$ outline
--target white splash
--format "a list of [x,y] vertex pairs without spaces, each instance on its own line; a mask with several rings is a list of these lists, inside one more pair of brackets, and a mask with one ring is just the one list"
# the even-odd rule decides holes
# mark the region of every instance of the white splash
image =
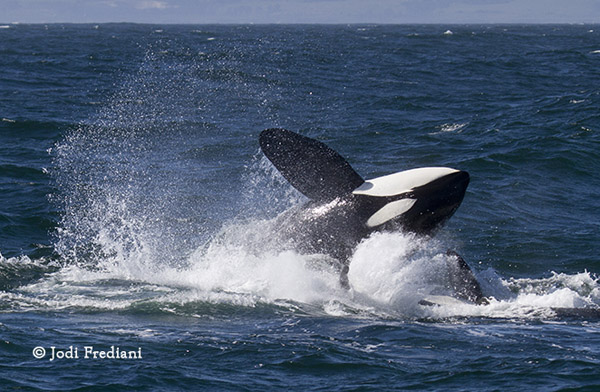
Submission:
[[[166,312],[178,312],[177,307],[197,303],[226,304],[252,308],[260,304],[271,304],[287,307],[292,311],[299,305],[305,304],[309,309],[338,317],[386,317],[415,318],[428,317],[439,319],[458,317],[521,318],[540,318],[553,317],[555,308],[580,308],[600,306],[600,284],[588,271],[573,275],[558,273],[543,279],[502,279],[488,270],[477,275],[487,294],[493,293],[489,305],[474,305],[463,301],[447,302],[440,306],[423,306],[419,302],[430,295],[452,295],[447,283],[449,270],[443,241],[421,239],[400,233],[377,233],[360,243],[351,259],[349,278],[352,290],[341,289],[337,272],[327,267],[329,259],[322,254],[303,255],[279,243],[266,240],[276,228],[271,220],[228,224],[208,243],[183,259],[180,266],[156,263],[157,257],[145,258],[142,247],[139,255],[127,250],[123,255],[113,254],[94,268],[77,265],[68,266],[37,281],[0,296],[0,301],[18,304],[19,309],[70,309],[125,310],[150,301]],[[113,250],[120,248],[114,244],[105,244]]]

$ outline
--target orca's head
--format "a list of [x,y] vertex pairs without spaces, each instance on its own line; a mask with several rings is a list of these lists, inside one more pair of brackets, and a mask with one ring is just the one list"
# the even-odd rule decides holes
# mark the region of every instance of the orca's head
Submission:
[[404,171],[366,181],[352,193],[358,197],[365,197],[373,207],[366,219],[366,225],[373,229],[394,225],[400,225],[403,229],[420,234],[429,234],[439,227],[453,215],[463,200],[470,178],[468,172],[444,167],[427,167]]
[[294,187],[315,203],[325,206],[338,198],[352,200],[354,207],[349,215],[347,208],[333,208],[329,213],[321,215],[332,218],[340,210],[339,216],[356,216],[357,220],[356,225],[367,231],[379,229],[389,224],[400,224],[407,230],[424,234],[428,234],[451,217],[462,201],[469,182],[469,176],[467,172],[444,167],[430,167],[413,169],[365,181],[342,156],[321,142],[284,129],[266,129],[259,135],[259,143],[265,155],[288,181]]

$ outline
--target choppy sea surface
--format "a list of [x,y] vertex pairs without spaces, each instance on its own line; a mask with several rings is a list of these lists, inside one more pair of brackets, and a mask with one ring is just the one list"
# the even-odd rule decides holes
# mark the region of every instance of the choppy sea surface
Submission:
[[[214,26],[109,24],[91,25],[0,25],[0,383],[2,390],[49,391],[297,390],[301,391],[464,390],[496,391],[527,390],[600,390],[600,25],[400,25],[320,25]],[[469,171],[472,180],[461,207],[443,230],[431,239],[400,232],[377,233],[361,242],[352,254],[349,277],[351,290],[343,290],[325,255],[303,253],[272,241],[278,230],[275,217],[307,200],[287,183],[260,152],[257,139],[261,129],[281,126],[324,142],[342,154],[365,179],[422,166],[448,166]],[[447,285],[443,270],[447,249],[455,249],[469,262],[491,303],[486,306],[458,303],[424,307],[419,300]]]

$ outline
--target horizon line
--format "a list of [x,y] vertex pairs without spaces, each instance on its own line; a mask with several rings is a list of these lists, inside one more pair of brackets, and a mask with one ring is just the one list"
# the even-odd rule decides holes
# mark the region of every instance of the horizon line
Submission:
[[563,25],[600,25],[600,22],[146,22],[124,21],[84,22],[61,21],[45,22],[23,22],[19,21],[5,22],[0,21],[0,25],[4,26],[15,25],[54,25],[61,24],[84,25],[119,24],[154,25],[171,25],[175,26],[194,25],[286,25],[329,25],[333,26],[346,25],[372,25],[376,26],[381,25],[394,26],[409,25],[452,25],[457,26],[480,25]]

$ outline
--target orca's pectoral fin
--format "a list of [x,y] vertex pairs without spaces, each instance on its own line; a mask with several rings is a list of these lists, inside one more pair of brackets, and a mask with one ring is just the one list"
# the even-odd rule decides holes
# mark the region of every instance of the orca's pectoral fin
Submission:
[[259,137],[259,144],[264,154],[293,187],[312,200],[323,202],[330,201],[338,197],[345,196],[349,194],[364,182],[363,178],[359,175],[341,155],[321,142],[284,129],[274,128],[262,131]]
[[458,298],[470,301],[479,304],[489,304],[488,300],[484,296],[481,287],[474,275],[471,269],[463,258],[456,252],[452,250],[448,250],[447,255],[452,257],[448,261],[450,264],[450,285]]

